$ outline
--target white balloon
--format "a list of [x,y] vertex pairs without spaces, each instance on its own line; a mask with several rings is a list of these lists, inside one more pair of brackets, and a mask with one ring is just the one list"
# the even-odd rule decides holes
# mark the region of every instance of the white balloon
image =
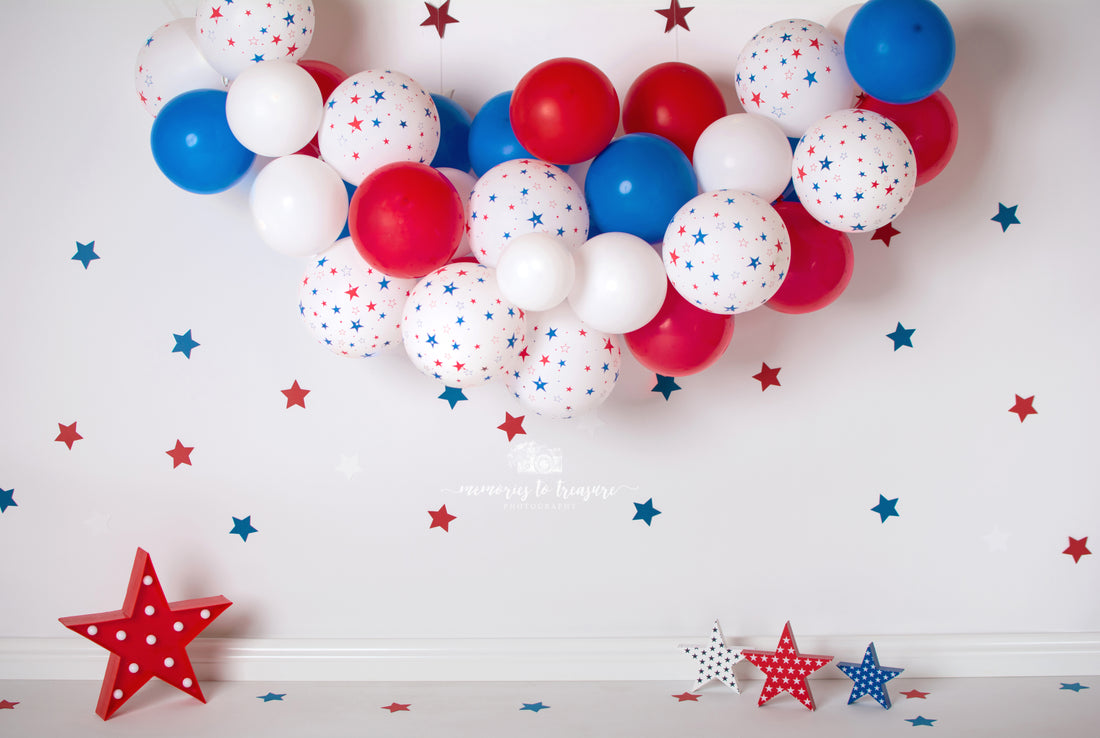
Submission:
[[558,239],[545,233],[530,233],[517,237],[501,254],[496,267],[498,284],[505,297],[519,308],[529,311],[545,311],[555,307],[565,300],[574,284],[575,268],[573,252],[569,247]]
[[148,112],[155,117],[163,105],[177,95],[196,89],[225,89],[225,80],[206,60],[197,46],[194,20],[189,18],[180,18],[163,25],[152,33],[138,52],[135,70],[135,86],[140,100]]
[[333,245],[342,231],[348,210],[348,195],[340,176],[328,165],[314,157],[303,155],[290,155],[273,160],[260,171],[252,185],[250,203],[254,222],[261,237],[271,248],[286,255],[303,256],[322,252]]
[[[476,177],[470,173],[447,167],[439,167],[438,171],[446,176],[455,187],[463,203],[465,218],[468,223],[470,212],[470,195],[476,182]],[[460,243],[451,260],[470,255],[471,251],[468,232],[464,229]]]
[[644,240],[631,234],[611,232],[595,236],[576,250],[576,277],[568,298],[570,305],[580,319],[598,330],[613,334],[633,331],[648,323],[659,311],[666,295],[667,281],[662,257]]
[[315,25],[313,2],[309,0],[237,0],[230,4],[222,0],[203,0],[197,4],[194,22],[198,37],[198,46],[207,61],[225,78],[233,80],[246,68],[258,62],[281,59],[293,62],[303,57],[312,39]]
[[790,182],[791,146],[785,134],[776,122],[763,116],[741,113],[726,116],[713,122],[701,134],[694,149],[693,164],[702,192],[730,189],[750,192],[769,202],[776,200]]
[[827,25],[828,30],[834,34],[842,43],[845,39],[846,33],[851,21],[855,14],[863,5],[863,3],[857,3],[846,7],[833,16]]
[[248,67],[234,80],[229,89],[226,102],[226,117],[232,133],[244,147],[262,156],[279,157],[295,153],[308,144],[316,133],[322,117],[323,102],[318,85],[306,70],[294,63],[280,60],[260,63]]

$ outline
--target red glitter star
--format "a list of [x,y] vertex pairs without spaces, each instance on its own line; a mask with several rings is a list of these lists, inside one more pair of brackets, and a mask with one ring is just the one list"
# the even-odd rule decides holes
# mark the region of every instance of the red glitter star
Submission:
[[287,400],[286,408],[288,409],[295,405],[305,408],[305,397],[311,390],[301,388],[297,380],[294,380],[292,387],[281,391],[286,396]]
[[83,438],[76,430],[77,420],[69,425],[58,423],[59,433],[55,440],[58,442],[64,442],[71,451],[74,442]]
[[762,705],[782,692],[788,692],[810,710],[816,709],[807,679],[811,674],[827,665],[834,657],[799,654],[789,622],[785,624],[778,646],[774,652],[750,650],[743,650],[743,657],[760,668],[767,676],[757,705]]
[[669,33],[677,26],[682,26],[685,30],[690,31],[686,21],[686,16],[690,11],[694,9],[694,6],[680,7],[678,0],[672,0],[668,9],[656,9],[655,12],[666,18],[666,22],[665,33]]
[[1010,412],[1018,413],[1021,424],[1029,414],[1037,414],[1037,411],[1033,408],[1034,396],[1023,398],[1017,394],[1015,396],[1016,400],[1015,405],[1010,410]]
[[428,511],[432,519],[429,529],[436,527],[441,527],[444,531],[449,532],[449,523],[457,517],[447,512],[446,505],[443,505],[438,511]]
[[522,426],[525,416],[522,415],[517,417],[513,416],[506,412],[506,420],[500,425],[497,428],[507,433],[509,443],[517,435],[526,433]]
[[778,378],[778,374],[782,367],[770,368],[766,363],[762,363],[762,367],[761,371],[752,377],[761,382],[761,390],[764,391],[770,386],[781,386]]
[[1086,546],[1088,537],[1086,536],[1080,539],[1069,537],[1069,546],[1062,553],[1072,556],[1075,563],[1078,563],[1081,557],[1085,555],[1090,555],[1091,551]]
[[445,0],[441,6],[437,7],[425,2],[429,17],[419,25],[424,26],[435,26],[441,40],[444,37],[446,26],[451,23],[458,23],[459,21],[448,14],[450,0]]

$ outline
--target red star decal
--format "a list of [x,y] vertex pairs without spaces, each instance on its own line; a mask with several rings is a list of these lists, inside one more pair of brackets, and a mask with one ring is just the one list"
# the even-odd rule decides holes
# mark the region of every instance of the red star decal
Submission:
[[663,16],[666,20],[665,33],[669,33],[677,26],[683,27],[686,31],[690,31],[686,21],[686,15],[694,9],[694,6],[680,7],[678,0],[672,0],[668,9],[656,9],[655,12]]
[[778,374],[782,367],[770,368],[766,363],[762,363],[762,367],[761,371],[752,377],[761,382],[761,390],[764,391],[770,386],[781,386],[778,378]]
[[222,596],[168,603],[147,552],[138,547],[122,610],[62,618],[60,623],[111,652],[95,712],[105,721],[143,686],[155,676],[205,703],[185,647],[232,603]]
[[17,701],[13,702],[6,700],[0,700],[0,709],[13,709],[17,705],[21,703]]
[[901,232],[893,227],[892,223],[887,223],[887,224],[875,230],[874,234],[872,236],[872,240],[880,240],[888,247],[893,236],[897,235]]
[[182,464],[192,465],[190,458],[190,454],[195,447],[186,447],[177,439],[174,448],[165,452],[173,459],[173,469]]
[[216,23],[223,17],[221,14],[220,7],[215,7],[211,9],[211,14],[209,19],[214,19]]
[[59,434],[54,440],[58,442],[64,442],[71,451],[75,442],[83,438],[76,430],[77,421],[74,421],[71,425],[65,425],[58,422]]
[[789,621],[784,628],[775,652],[748,650],[743,651],[744,658],[760,668],[767,676],[757,705],[762,705],[782,692],[788,692],[810,710],[816,709],[812,694],[806,679],[814,672],[824,667],[832,660],[832,656],[805,655],[799,654]]
[[605,340],[605,344],[604,349],[608,351],[613,354],[614,352],[614,347],[611,340],[609,338]]
[[390,710],[391,714],[398,711],[410,711],[409,709],[412,703],[407,703],[405,704],[393,702],[390,705],[384,706],[380,709]]
[[419,25],[423,26],[435,26],[441,40],[444,37],[446,26],[451,23],[458,23],[459,21],[448,14],[450,0],[446,0],[439,7],[433,6],[425,1],[425,5],[429,13],[429,17]]
[[290,388],[280,391],[286,396],[287,400],[286,408],[288,409],[295,405],[305,408],[305,397],[311,390],[301,388],[297,380],[295,380]]
[[1010,412],[1018,413],[1021,424],[1029,414],[1037,414],[1037,411],[1033,408],[1034,396],[1023,398],[1017,394],[1015,396],[1016,400],[1015,405],[1010,410]]
[[915,699],[913,698],[925,699],[930,692],[923,692],[916,689],[904,692],[901,692],[901,694],[905,695],[907,699]]
[[1078,563],[1081,557],[1085,555],[1090,555],[1091,551],[1086,546],[1088,537],[1086,536],[1080,539],[1069,537],[1069,546],[1062,553],[1072,556],[1075,563]]
[[756,104],[758,108],[762,105],[763,101],[760,93],[754,93],[751,97],[751,102]]
[[429,529],[437,527],[441,527],[444,531],[449,532],[449,524],[457,517],[448,513],[445,504],[438,511],[428,511],[432,519]]
[[344,292],[349,296],[349,301],[354,298],[359,297],[358,292],[359,286],[350,286],[350,288]]
[[363,121],[357,118],[358,117],[353,117],[353,121],[352,121],[347,124],[357,131],[361,131],[361,125]]
[[688,692],[684,692],[676,695],[671,695],[675,698],[680,702],[688,701],[697,702],[700,695],[695,694]]
[[525,417],[523,415],[516,417],[506,412],[506,420],[500,425],[497,428],[507,433],[508,439],[510,443],[516,435],[527,433],[522,427],[522,423]]

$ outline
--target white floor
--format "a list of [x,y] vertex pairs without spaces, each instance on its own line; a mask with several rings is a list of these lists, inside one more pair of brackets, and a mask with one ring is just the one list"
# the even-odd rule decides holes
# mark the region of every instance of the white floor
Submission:
[[[888,712],[866,697],[853,705],[846,704],[851,682],[841,679],[811,680],[818,710],[810,712],[788,695],[780,695],[762,707],[756,706],[762,682],[745,682],[740,696],[718,683],[700,690],[697,702],[676,698],[692,685],[679,682],[552,682],[458,683],[206,682],[202,684],[208,703],[202,704],[160,682],[150,683],[105,724],[93,712],[100,684],[81,681],[0,681],[0,708],[16,703],[11,709],[0,709],[0,736],[114,736],[295,737],[384,736],[510,738],[597,736],[689,737],[726,736],[871,736],[912,735],[911,729],[931,730],[933,736],[1100,736],[1100,677],[971,679],[896,679],[890,683],[893,706]],[[910,689],[928,693],[923,697],[902,695]]]

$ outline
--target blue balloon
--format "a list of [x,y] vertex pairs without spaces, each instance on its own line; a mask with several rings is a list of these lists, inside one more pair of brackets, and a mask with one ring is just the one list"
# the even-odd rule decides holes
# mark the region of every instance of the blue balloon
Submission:
[[433,92],[431,96],[437,108],[440,120],[441,132],[439,147],[430,165],[436,168],[446,167],[468,172],[471,167],[468,145],[468,141],[472,119],[469,113],[451,98]]
[[508,91],[497,95],[484,104],[474,117],[469,130],[468,147],[469,158],[475,173],[479,177],[496,165],[513,159],[534,158],[531,153],[521,146],[512,128],[509,115],[509,110],[512,92]]
[[[343,183],[347,192],[349,204],[354,194],[357,189],[357,186],[350,183],[343,179]],[[344,226],[337,240],[339,240],[350,236],[349,222],[347,218],[346,218]]]
[[152,154],[157,165],[169,180],[182,189],[199,194],[213,194],[230,188],[244,176],[254,161],[256,155],[239,143],[230,130],[226,116],[227,91],[209,89],[186,92],[172,99],[163,107],[153,123],[151,134]]
[[952,68],[955,55],[955,39],[953,30],[944,12],[930,0],[870,0],[853,15],[844,40],[845,57],[849,71],[861,89],[875,99],[892,104],[908,104],[924,99],[938,90],[946,80]]
[[651,133],[632,133],[615,140],[591,162],[585,181],[585,193],[589,206],[591,222],[599,232],[626,232],[653,244],[663,240],[666,228],[679,208],[698,193],[698,183],[690,161],[678,147],[667,139]]

